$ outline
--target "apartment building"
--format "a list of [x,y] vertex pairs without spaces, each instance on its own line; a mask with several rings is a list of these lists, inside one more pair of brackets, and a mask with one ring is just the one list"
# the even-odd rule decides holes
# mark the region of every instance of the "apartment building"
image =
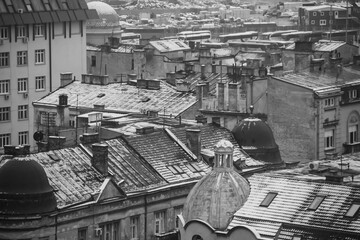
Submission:
[[46,0],[36,1],[10,1],[0,1],[0,153],[5,145],[22,145],[26,144],[35,145],[32,138],[33,132],[33,111],[32,102],[46,95],[60,86],[60,73],[71,72],[75,78],[80,79],[81,74],[86,71],[86,33],[85,23],[87,19],[97,18],[96,10],[89,10],[84,0],[73,0],[51,1]]

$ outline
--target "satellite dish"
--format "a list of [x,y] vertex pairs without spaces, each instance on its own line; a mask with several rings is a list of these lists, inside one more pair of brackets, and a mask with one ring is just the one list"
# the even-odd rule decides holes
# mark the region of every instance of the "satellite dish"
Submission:
[[33,139],[36,141],[40,141],[43,140],[44,134],[40,131],[36,131],[33,135]]

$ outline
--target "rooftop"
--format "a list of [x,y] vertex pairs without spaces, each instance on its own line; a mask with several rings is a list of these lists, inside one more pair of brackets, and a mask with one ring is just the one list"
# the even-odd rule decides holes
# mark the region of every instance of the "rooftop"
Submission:
[[183,51],[190,50],[190,47],[187,45],[182,41],[175,39],[169,39],[171,40],[166,40],[150,41],[149,44],[157,50],[162,53],[173,52],[179,51]]
[[176,89],[167,83],[160,81],[160,90],[140,89],[137,86],[120,83],[113,83],[106,85],[97,85],[81,83],[80,81],[75,81],[58,89],[39,100],[35,102],[35,104],[56,105],[58,104],[58,96],[65,93],[68,97],[68,104],[73,107],[84,108],[94,108],[94,105],[104,105],[106,110],[110,110],[120,112],[139,113],[144,110],[150,110],[161,111],[159,114],[163,113],[165,108],[165,114],[168,115],[177,116],[196,103],[196,97],[189,93],[184,93],[176,91]]
[[[347,44],[346,42],[338,41],[318,41],[313,44],[313,51],[324,52],[330,52],[335,50],[342,46]],[[288,50],[295,50],[295,43],[291,43],[288,47],[285,48]]]

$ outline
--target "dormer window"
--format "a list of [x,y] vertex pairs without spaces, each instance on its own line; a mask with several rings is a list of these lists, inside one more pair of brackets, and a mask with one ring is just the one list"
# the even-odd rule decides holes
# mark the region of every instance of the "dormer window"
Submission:
[[346,217],[353,218],[358,214],[360,207],[360,203],[353,203],[348,210],[344,216]]
[[312,210],[313,211],[317,210],[320,205],[325,198],[327,196],[323,196],[319,195],[315,197],[313,201],[308,208],[308,210]]
[[272,202],[277,195],[279,193],[273,192],[269,192],[262,202],[261,201],[260,206],[264,207],[268,207]]

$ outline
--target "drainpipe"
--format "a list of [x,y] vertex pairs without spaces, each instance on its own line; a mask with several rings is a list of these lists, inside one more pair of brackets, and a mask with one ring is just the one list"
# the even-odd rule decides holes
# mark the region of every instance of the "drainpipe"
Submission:
[[145,194],[144,199],[144,240],[147,240],[147,194]]
[[315,117],[315,160],[318,160],[319,158],[319,103],[316,99],[314,103],[315,105],[316,110]]
[[52,46],[51,42],[53,29],[50,29],[55,26],[51,24],[49,24],[49,32],[48,30],[49,34],[49,84],[50,92],[52,92]]
[[59,239],[58,238],[57,232],[58,230],[57,231],[58,223],[58,218],[57,220],[58,215],[56,213],[55,218],[55,240]]

